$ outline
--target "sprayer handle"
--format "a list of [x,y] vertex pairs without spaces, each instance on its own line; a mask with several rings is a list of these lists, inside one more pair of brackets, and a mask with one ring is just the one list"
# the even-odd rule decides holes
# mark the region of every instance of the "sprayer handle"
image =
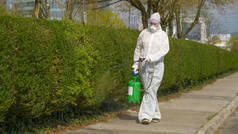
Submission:
[[139,62],[143,62],[146,58],[139,58]]

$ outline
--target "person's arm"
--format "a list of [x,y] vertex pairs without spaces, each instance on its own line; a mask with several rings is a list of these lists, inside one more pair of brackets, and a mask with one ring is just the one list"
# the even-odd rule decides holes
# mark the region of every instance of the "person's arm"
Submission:
[[164,59],[164,56],[168,53],[169,49],[169,42],[167,34],[165,32],[163,39],[162,37],[162,41],[161,45],[163,46],[161,46],[159,51],[155,54],[150,56],[149,57],[151,61],[151,62],[155,62],[161,60],[163,57]]
[[138,69],[138,64],[140,63],[135,61],[139,61],[139,60],[141,53],[142,38],[142,33],[141,33],[138,38],[137,40],[137,44],[134,52],[134,63],[132,67],[132,68],[137,69]]

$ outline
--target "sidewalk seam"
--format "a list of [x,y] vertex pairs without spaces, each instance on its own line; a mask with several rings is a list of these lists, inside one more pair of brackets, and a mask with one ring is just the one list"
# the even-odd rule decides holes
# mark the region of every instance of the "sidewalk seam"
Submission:
[[227,118],[235,111],[238,106],[238,95],[236,94],[235,98],[226,106],[221,110],[217,113],[217,115],[207,122],[206,123],[205,125],[198,130],[195,134],[214,134],[218,128],[222,125]]

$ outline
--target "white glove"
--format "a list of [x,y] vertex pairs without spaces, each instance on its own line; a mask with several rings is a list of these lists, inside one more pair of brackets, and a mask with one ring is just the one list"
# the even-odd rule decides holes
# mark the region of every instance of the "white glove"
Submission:
[[148,57],[147,56],[143,62],[151,62],[151,59]]
[[139,72],[137,67],[135,68],[133,68],[133,72],[136,74],[140,73]]

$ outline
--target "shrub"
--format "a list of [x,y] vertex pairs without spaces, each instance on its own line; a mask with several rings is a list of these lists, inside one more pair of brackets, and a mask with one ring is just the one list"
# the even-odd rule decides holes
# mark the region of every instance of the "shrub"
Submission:
[[[97,62],[94,67],[95,69],[93,82],[95,86],[93,87],[95,95],[98,103],[106,99],[108,103],[113,103],[116,105],[126,105],[127,101],[127,83],[131,78],[130,74],[131,70],[131,65],[126,66],[121,68],[115,69],[110,72],[110,76],[106,77],[109,73],[106,73],[111,66],[120,64],[125,63],[131,62],[133,58],[136,43],[139,32],[137,31],[121,29],[117,30],[108,28],[100,27],[85,27],[87,30],[86,35],[93,39],[92,43],[94,47],[98,52]],[[230,70],[234,70],[238,68],[238,54],[223,50],[219,48],[210,45],[197,43],[198,42],[170,38],[170,51],[165,59],[165,73],[163,81],[158,93],[160,95],[165,95],[173,92],[177,92],[181,88],[197,84],[203,81],[221,74]],[[104,84],[102,87],[100,83]]]
[[62,111],[66,105],[76,105],[77,100],[82,99],[87,101],[87,103],[91,101],[92,93],[93,92],[88,78],[91,74],[91,66],[93,62],[92,58],[93,54],[91,47],[87,43],[87,37],[74,30],[74,25],[69,22],[50,21],[37,19],[2,16],[0,19],[0,92],[0,122],[4,121],[4,116],[8,116],[6,121],[13,121],[17,118],[34,118],[43,115],[48,115],[56,111]]
[[[82,26],[65,21],[52,21],[28,18],[1,16],[0,19],[0,95],[0,122],[13,122],[18,119],[27,118],[36,118],[56,112],[61,112],[72,106],[82,110],[88,107],[97,111],[100,106],[107,109],[116,109],[112,104],[119,106],[127,106],[127,84],[130,79],[131,65],[128,65],[121,68],[117,68],[110,71],[110,67],[119,64],[131,62],[133,58],[136,43],[139,32],[134,30],[116,29],[102,27]],[[195,85],[200,82],[230,70],[234,70],[238,68],[238,54],[233,52],[229,52],[210,45],[202,44],[191,41],[180,40],[170,38],[170,51],[165,59],[165,73],[162,84],[159,90],[159,95],[169,94],[189,85]]]

